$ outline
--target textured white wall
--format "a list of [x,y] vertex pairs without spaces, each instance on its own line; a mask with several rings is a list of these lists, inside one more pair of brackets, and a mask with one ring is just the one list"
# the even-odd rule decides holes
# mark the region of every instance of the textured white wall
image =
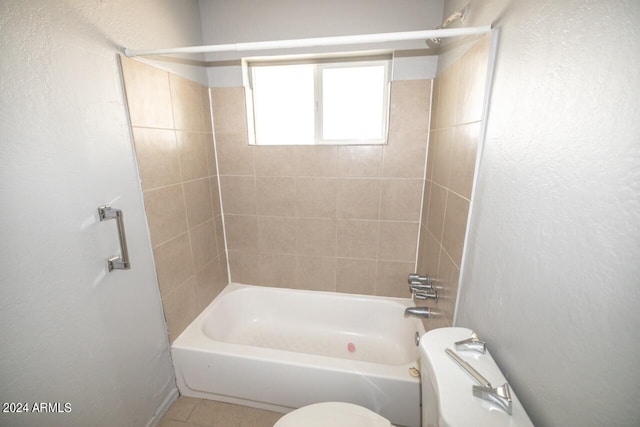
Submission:
[[[474,2],[469,26],[495,22],[501,33],[484,153],[480,167],[456,324],[471,327],[489,341],[489,346],[537,426],[640,426],[640,339],[640,155],[640,4],[636,1],[570,1],[488,0]],[[466,0],[446,2],[445,15],[464,5]]]
[[[196,1],[158,0],[130,1],[68,0],[5,0],[0,3],[0,44],[2,71],[0,75],[0,292],[0,402],[70,402],[71,414],[0,414],[0,425],[97,426],[144,426],[175,394],[176,390],[135,163],[117,57],[117,46],[138,46],[197,44],[201,41]],[[96,207],[108,202],[123,209],[132,264],[131,271],[106,272],[104,259],[119,252],[114,222],[98,223]],[[179,65],[173,70],[196,80],[206,81],[206,72]]]
[[[322,0],[259,0],[200,0],[203,43],[208,44],[231,43],[378,33],[432,29],[441,24],[443,0]],[[251,56],[362,50],[376,48],[424,49],[428,46],[421,41],[399,43],[308,49],[303,51],[292,49],[271,52],[209,54],[207,59],[214,61],[238,59],[243,56]],[[401,59],[395,62],[394,80],[426,79],[434,77],[437,64],[437,56],[420,56]],[[209,67],[209,86],[242,86],[242,77],[240,67],[236,65]]]

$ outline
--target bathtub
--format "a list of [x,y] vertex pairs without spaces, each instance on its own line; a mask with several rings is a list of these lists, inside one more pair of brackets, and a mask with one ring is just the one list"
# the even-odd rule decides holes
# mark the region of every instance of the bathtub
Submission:
[[397,426],[420,427],[420,378],[411,375],[411,368],[419,368],[418,349],[415,343],[415,333],[424,334],[422,323],[417,319],[404,317],[404,308],[413,305],[410,299],[390,298],[229,284],[221,294],[201,313],[173,343],[171,349],[179,391],[182,395],[239,404],[286,413],[296,408],[323,401],[338,401],[358,404],[377,412]]

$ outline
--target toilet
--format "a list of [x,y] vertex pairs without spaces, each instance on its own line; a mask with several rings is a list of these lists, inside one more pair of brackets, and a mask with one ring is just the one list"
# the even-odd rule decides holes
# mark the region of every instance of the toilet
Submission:
[[[454,350],[462,361],[467,363],[491,383],[492,387],[500,386],[507,381],[488,351],[484,353],[462,348],[456,350],[455,343],[466,340],[472,337],[473,332],[467,328],[449,327],[432,330],[422,336],[419,343],[422,398],[422,427],[498,427],[502,426],[519,427],[533,427],[532,423],[512,389],[511,391],[511,415],[495,403],[475,396],[472,388],[478,383],[444,351],[447,349]],[[392,422],[366,408],[354,404],[339,402],[324,402],[306,406],[295,410],[281,418],[273,427],[393,427]]]
[[387,419],[364,407],[348,403],[338,402],[324,402],[306,406],[291,412],[281,418],[273,427],[380,427],[391,427],[391,423]]

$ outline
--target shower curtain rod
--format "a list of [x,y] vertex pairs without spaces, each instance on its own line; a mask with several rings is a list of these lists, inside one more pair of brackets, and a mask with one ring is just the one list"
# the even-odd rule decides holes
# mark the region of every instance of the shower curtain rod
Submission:
[[235,52],[313,47],[377,43],[414,40],[422,40],[484,34],[491,31],[491,25],[484,26],[441,29],[359,35],[339,36],[299,39],[226,44],[172,48],[136,50],[125,48],[124,53],[127,57],[189,53]]

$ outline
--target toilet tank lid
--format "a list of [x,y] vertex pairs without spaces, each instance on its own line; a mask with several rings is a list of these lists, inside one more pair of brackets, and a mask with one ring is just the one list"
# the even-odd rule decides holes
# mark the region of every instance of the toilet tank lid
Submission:
[[[496,405],[476,397],[472,393],[472,386],[477,384],[474,379],[453,361],[445,352],[446,347],[455,350],[454,342],[468,339],[473,332],[469,329],[456,327],[434,329],[428,332],[421,337],[419,345],[422,375],[422,381],[430,381],[439,398],[438,406],[440,418],[440,427],[485,426],[499,427],[504,426],[534,426],[519,401],[512,387],[511,389],[513,410],[510,416]],[[480,373],[495,387],[505,383],[506,379],[488,350],[484,355],[473,351],[455,351],[458,355]]]

